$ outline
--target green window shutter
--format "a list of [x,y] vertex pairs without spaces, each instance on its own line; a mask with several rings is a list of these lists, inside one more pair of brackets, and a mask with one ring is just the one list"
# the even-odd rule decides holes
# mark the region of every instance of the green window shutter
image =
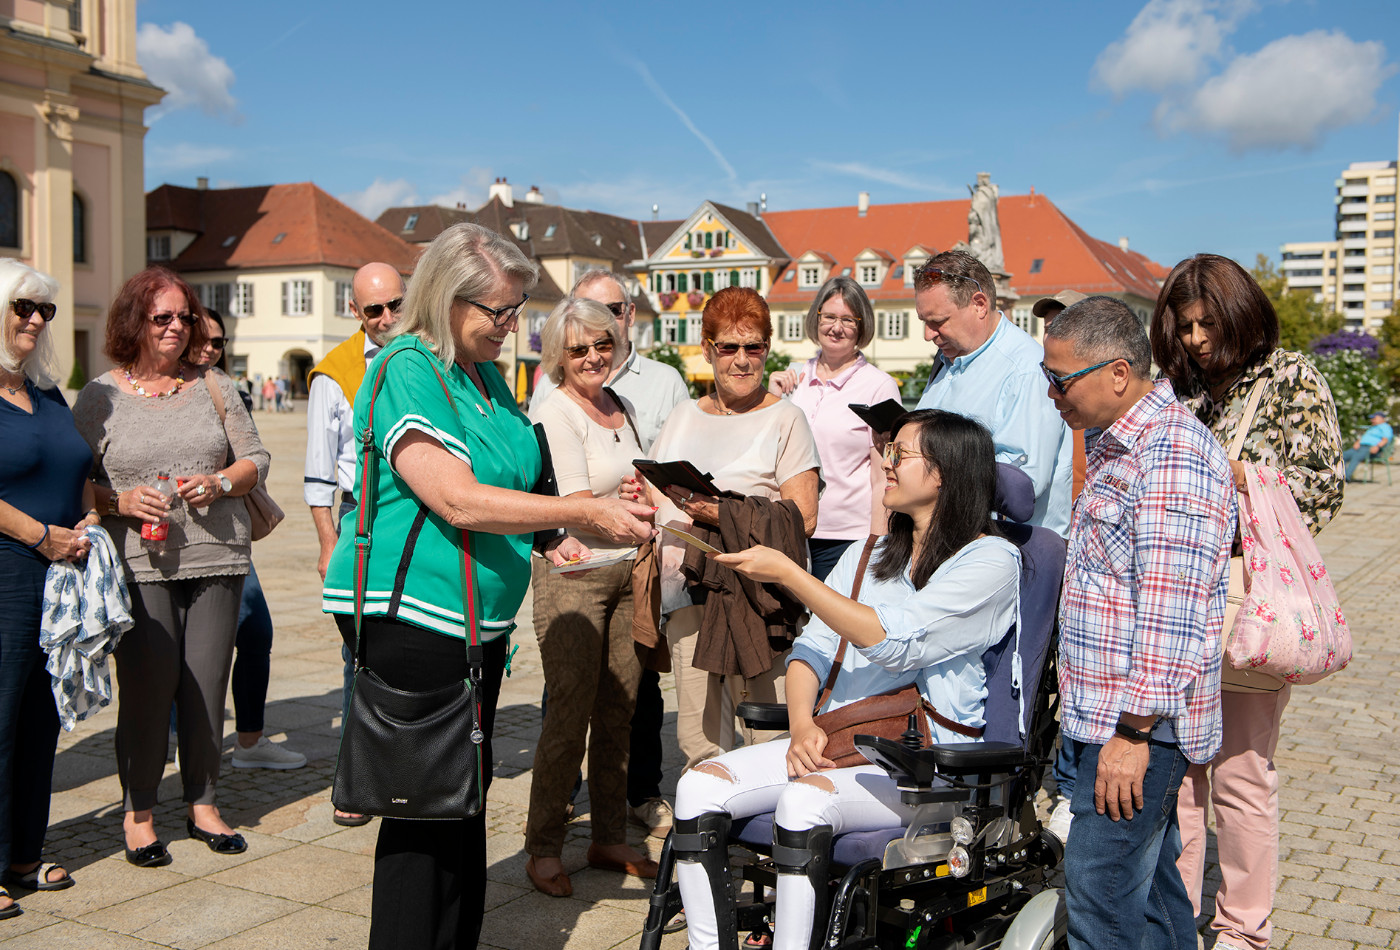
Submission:
[[685,239],[684,247],[688,250],[692,248],[692,239],[690,234],[688,233]]
[[729,272],[729,286],[734,287],[740,286],[740,274],[738,270],[734,269]]
[[290,313],[289,306],[289,282],[284,280],[281,284],[282,306],[282,313],[287,316]]
[[714,272],[706,271],[703,276],[703,289],[705,293],[714,293]]
[[705,249],[712,249],[713,245],[713,232],[705,232]]
[[687,276],[684,272],[677,274],[677,292],[682,293],[687,293]]

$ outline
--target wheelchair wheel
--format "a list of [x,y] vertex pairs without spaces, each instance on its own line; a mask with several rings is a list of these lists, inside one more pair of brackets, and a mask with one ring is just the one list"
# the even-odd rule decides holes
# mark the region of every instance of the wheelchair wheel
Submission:
[[1061,893],[1058,889],[1050,888],[1036,895],[1020,910],[1002,939],[1001,950],[1062,950],[1067,947],[1066,913]]

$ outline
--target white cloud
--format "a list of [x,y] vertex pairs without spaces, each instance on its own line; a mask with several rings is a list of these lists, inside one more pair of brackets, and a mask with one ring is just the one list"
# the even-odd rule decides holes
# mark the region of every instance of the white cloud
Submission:
[[951,186],[939,179],[925,179],[894,169],[883,168],[856,161],[842,162],[831,162],[820,160],[811,160],[808,164],[819,170],[887,184],[912,191],[949,196],[963,196],[963,189]]
[[1099,56],[1094,68],[1094,81],[1118,97],[1140,89],[1161,93],[1173,87],[1197,82],[1224,51],[1226,37],[1234,30],[1237,20],[1253,7],[1250,2],[1219,2],[1215,0],[1150,0],[1132,21],[1122,38],[1109,45]]
[[338,199],[371,220],[375,219],[385,210],[390,207],[419,204],[416,188],[405,179],[386,180],[377,177],[368,187],[360,191],[338,194]]
[[236,156],[234,150],[223,146],[201,145],[182,142],[167,146],[148,145],[145,151],[145,161],[148,168],[168,172],[174,172],[205,168],[227,162]]
[[151,81],[169,93],[159,108],[159,115],[181,108],[196,107],[209,116],[227,115],[237,119],[237,102],[229,90],[235,79],[233,71],[225,60],[212,54],[207,43],[187,24],[177,21],[167,30],[151,23],[141,24],[137,38],[138,58]]
[[1258,148],[1315,147],[1328,131],[1366,120],[1376,110],[1376,92],[1397,67],[1386,63],[1385,49],[1379,41],[1355,42],[1341,32],[1316,31],[1275,40],[1256,53],[1236,57],[1222,73],[1207,80],[1181,109],[1170,109],[1164,114],[1169,127],[1223,134],[1234,151]]

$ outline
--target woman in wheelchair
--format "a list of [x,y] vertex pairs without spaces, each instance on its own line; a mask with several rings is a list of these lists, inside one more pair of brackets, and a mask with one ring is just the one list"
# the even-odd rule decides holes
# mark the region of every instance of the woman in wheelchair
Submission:
[[843,640],[849,647],[823,712],[913,683],[938,712],[928,723],[934,742],[962,742],[981,733],[986,688],[982,654],[1010,631],[1018,618],[1020,555],[991,519],[996,487],[995,450],[987,429],[960,415],[927,409],[905,415],[896,424],[884,456],[885,506],[891,513],[889,531],[868,558],[857,600],[848,597],[863,559],[860,545],[851,546],[823,584],[780,553],[760,546],[715,559],[754,580],[780,584],[811,607],[813,618],[791,651],[785,676],[791,737],[734,750],[699,764],[680,778],[676,806],[676,876],[686,913],[691,950],[710,950],[720,945],[710,874],[728,872],[724,831],[732,819],[774,811],[774,858],[778,869],[774,947],[789,950],[808,947],[831,835],[905,824],[912,812],[885,771],[868,763],[842,769],[824,755],[828,736],[813,722],[813,708]]

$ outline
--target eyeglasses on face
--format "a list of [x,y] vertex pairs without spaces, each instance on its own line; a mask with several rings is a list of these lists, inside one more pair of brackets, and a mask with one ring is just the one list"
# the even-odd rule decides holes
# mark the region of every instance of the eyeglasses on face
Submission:
[[398,313],[403,303],[404,298],[400,296],[384,303],[367,305],[362,308],[362,312],[367,318],[374,319],[378,319],[382,314],[386,308],[393,313]]
[[25,298],[18,298],[13,300],[11,305],[14,313],[23,320],[27,320],[37,311],[45,322],[52,321],[56,314],[56,304],[52,302],[38,302]]
[[914,457],[928,459],[927,455],[910,451],[898,443],[891,441],[886,444],[882,454],[885,461],[893,468],[898,468],[902,461],[907,458]]
[[197,318],[190,312],[173,313],[169,312],[162,312],[149,315],[149,319],[156,325],[161,328],[168,327],[173,320],[177,319],[187,328],[193,327]]
[[1060,395],[1065,395],[1067,391],[1067,384],[1072,381],[1116,362],[1121,359],[1129,365],[1133,365],[1133,360],[1125,358],[1113,358],[1062,376],[1057,375],[1047,368],[1043,360],[1040,364],[1043,374]]
[[504,327],[513,320],[517,319],[529,298],[529,294],[524,294],[521,301],[517,304],[506,307],[498,308],[489,307],[479,302],[463,297],[458,298],[488,314],[494,326],[498,328]]
[[711,339],[706,340],[720,356],[731,357],[737,354],[741,348],[750,356],[761,356],[768,348],[768,343],[764,342],[743,343],[727,342],[718,342]]
[[226,344],[226,339],[223,337],[210,337],[207,342],[208,346],[216,350],[223,350]]
[[571,360],[580,360],[586,357],[590,349],[595,350],[601,357],[610,357],[615,347],[614,341],[607,338],[601,338],[589,344],[581,344],[564,347],[565,352]]
[[830,326],[834,324],[838,324],[843,328],[849,330],[857,330],[861,325],[861,318],[858,317],[819,312],[818,319],[820,326]]
[[613,302],[603,304],[612,314],[616,318],[621,318],[627,310],[628,304],[624,302]]
[[985,293],[984,289],[976,279],[968,276],[947,271],[938,267],[931,267],[926,264],[918,269],[915,273],[916,284],[926,281],[933,283],[959,281],[971,282],[976,287],[977,291]]

